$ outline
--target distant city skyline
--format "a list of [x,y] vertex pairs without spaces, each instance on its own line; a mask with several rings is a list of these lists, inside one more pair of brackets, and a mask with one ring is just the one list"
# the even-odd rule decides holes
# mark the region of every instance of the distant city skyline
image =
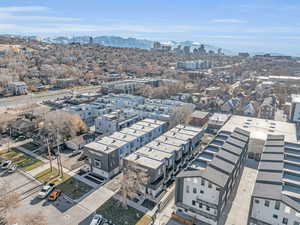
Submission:
[[296,0],[254,0],[250,2],[245,0],[215,0],[207,1],[191,0],[187,1],[177,0],[168,1],[158,0],[131,0],[127,1],[121,0],[108,1],[100,0],[81,1],[61,0],[46,0],[42,1],[32,0],[0,0],[0,34],[40,35],[44,37],[53,36],[79,36],[83,35],[94,36],[109,35],[162,41],[162,42],[170,40],[179,41],[189,40],[216,46],[233,51],[266,52],[273,52],[285,54],[300,55],[300,2]]

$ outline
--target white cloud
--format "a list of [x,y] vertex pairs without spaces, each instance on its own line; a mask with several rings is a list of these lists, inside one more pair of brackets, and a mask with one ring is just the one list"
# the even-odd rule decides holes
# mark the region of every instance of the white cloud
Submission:
[[[0,24],[0,32],[16,32],[16,31],[24,33],[56,33],[79,32],[114,32],[118,31],[123,32],[127,32],[150,33],[179,33],[191,31],[216,31],[221,29],[219,28],[208,27],[202,26],[204,27],[198,26],[162,26],[140,25],[130,25],[126,24],[110,25],[93,25],[73,24],[51,23],[44,24],[40,25],[28,25],[10,24],[6,24],[2,23],[4,24]],[[14,29],[10,30],[11,26]]]
[[0,10],[0,20],[3,21],[5,20],[10,21],[26,21],[45,22],[72,22],[81,21],[81,19],[80,18],[66,17],[61,17],[43,16],[36,16],[18,15],[13,15],[9,13],[2,13]]
[[14,6],[10,7],[0,7],[0,12],[10,12],[8,13],[17,12],[34,12],[47,11],[49,8],[41,6],[23,6],[21,7]]
[[216,23],[227,23],[236,24],[247,23],[247,21],[238,19],[214,19],[212,20],[211,21],[211,22]]

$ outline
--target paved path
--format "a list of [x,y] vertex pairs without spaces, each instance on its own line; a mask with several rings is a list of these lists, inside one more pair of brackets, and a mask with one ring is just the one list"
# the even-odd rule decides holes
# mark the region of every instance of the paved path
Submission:
[[83,207],[91,212],[91,213],[95,211],[101,206],[109,199],[115,195],[115,192],[112,191],[102,186],[102,187],[99,188],[95,190],[91,193],[79,202],[77,203],[82,207]]
[[[9,146],[11,148],[15,148],[30,142],[33,140],[31,139],[26,139],[26,140],[14,143],[11,143]],[[8,146],[8,145],[4,145],[0,147],[0,152],[6,150],[7,150]]]
[[243,172],[239,186],[234,200],[226,221],[225,225],[246,225],[247,223],[248,215],[250,204],[252,192],[255,184],[257,174],[257,170],[252,168],[246,167],[245,167]]

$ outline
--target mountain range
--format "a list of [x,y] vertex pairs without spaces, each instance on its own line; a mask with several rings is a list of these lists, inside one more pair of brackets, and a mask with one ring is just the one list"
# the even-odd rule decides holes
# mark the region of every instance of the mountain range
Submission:
[[[92,38],[93,43],[101,44],[106,46],[119,47],[135,48],[148,49],[152,48],[155,41],[143,39],[129,38],[125,38],[117,36],[97,36]],[[52,43],[67,44],[74,42],[85,44],[83,43],[90,43],[91,37],[89,36],[81,36],[69,37],[63,36],[51,38],[50,37],[44,38],[37,37],[32,35],[31,39],[40,40]],[[199,48],[202,43],[195,42],[191,41],[185,41],[181,42],[177,41],[168,41],[161,44],[166,44],[171,46],[173,49],[179,45],[184,46],[189,46],[192,48]],[[205,48],[207,51],[211,50],[217,52],[219,48],[215,46],[204,44]],[[236,53],[232,51],[223,49],[222,52],[227,55],[235,55]]]
[[[106,46],[119,47],[131,48],[150,49],[152,48],[155,41],[144,39],[130,38],[125,38],[118,36],[97,36],[92,38],[93,43],[101,44]],[[75,42],[83,44],[90,43],[91,39],[91,36],[79,36],[69,37],[65,36],[51,37],[29,36],[26,36],[22,38],[25,38],[52,43],[63,44],[67,44]],[[215,46],[197,42],[191,41],[168,41],[166,42],[162,42],[162,44],[166,44],[174,48],[180,45],[183,46],[190,46],[192,50],[194,48],[199,48],[201,44],[203,44],[207,51],[213,50],[211,51],[217,52],[220,47]],[[232,56],[238,54],[238,52],[226,49],[222,49],[222,52],[226,55]],[[249,52],[250,55],[266,54],[268,52]],[[286,54],[276,53],[269,53],[272,55],[277,56],[281,56]],[[293,56],[300,57],[300,53]],[[7,35],[10,36],[18,36],[16,35]]]

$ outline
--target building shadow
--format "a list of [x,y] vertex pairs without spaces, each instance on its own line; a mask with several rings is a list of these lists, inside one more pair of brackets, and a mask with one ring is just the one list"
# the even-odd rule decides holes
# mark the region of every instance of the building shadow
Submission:
[[259,161],[258,161],[254,159],[249,159],[249,157],[246,161],[245,166],[246,167],[254,169],[258,169]]

